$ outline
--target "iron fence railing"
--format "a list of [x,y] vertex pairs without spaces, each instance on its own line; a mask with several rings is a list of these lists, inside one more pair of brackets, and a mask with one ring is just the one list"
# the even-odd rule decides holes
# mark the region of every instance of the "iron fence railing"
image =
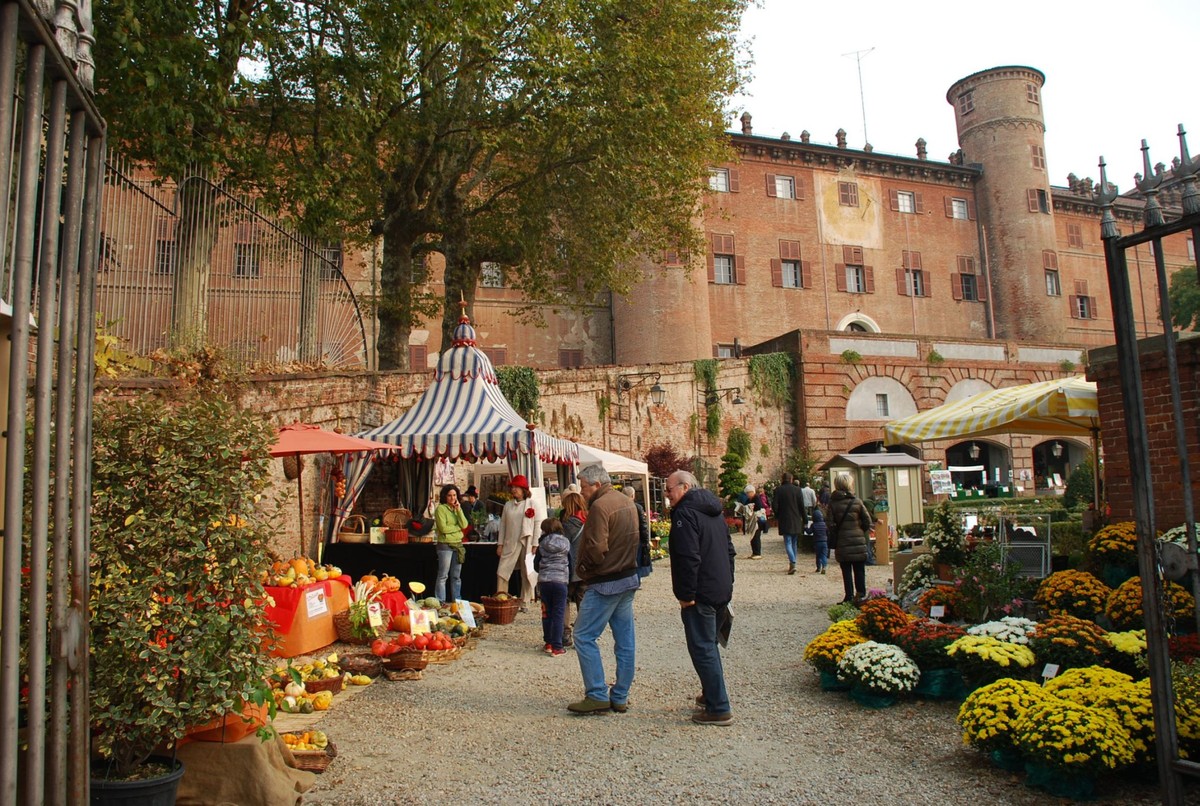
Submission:
[[123,349],[142,356],[184,340],[220,347],[235,361],[248,365],[316,365],[332,368],[367,368],[367,343],[358,301],[342,270],[341,246],[320,247],[258,212],[253,201],[235,196],[198,172],[176,182],[153,176],[117,156],[111,156],[106,166],[97,305],[101,327],[122,341]]
[[60,3],[0,0],[0,281],[0,326],[11,340],[0,362],[0,377],[6,376],[3,484],[3,544],[0,577],[0,803],[77,804],[89,801],[88,612],[88,505],[91,495],[90,462],[94,333],[94,288],[105,127],[91,99],[92,39],[90,2]]
[[[1108,185],[1104,161],[1100,163],[1101,175],[1099,201],[1102,213],[1101,226],[1113,310],[1117,364],[1124,415],[1137,538],[1139,572],[1142,588],[1155,730],[1156,758],[1163,803],[1182,804],[1185,797],[1183,775],[1200,776],[1200,763],[1180,758],[1176,711],[1167,638],[1172,618],[1166,603],[1166,582],[1159,553],[1145,391],[1143,386],[1133,302],[1126,252],[1141,244],[1152,243],[1174,429],[1174,436],[1187,538],[1188,583],[1194,596],[1200,592],[1200,573],[1197,569],[1197,541],[1192,494],[1191,469],[1185,430],[1195,423],[1184,419],[1184,405],[1176,354],[1176,344],[1162,240],[1171,235],[1190,231],[1194,243],[1200,243],[1200,160],[1189,157],[1185,133],[1180,125],[1181,158],[1171,177],[1182,184],[1182,216],[1168,222],[1157,197],[1166,176],[1152,170],[1147,146],[1143,140],[1144,177],[1137,186],[1145,200],[1142,230],[1121,237],[1112,208],[1118,194]],[[1189,405],[1196,392],[1189,389]],[[1195,267],[1200,278],[1200,260]],[[1200,617],[1199,596],[1196,614]]]

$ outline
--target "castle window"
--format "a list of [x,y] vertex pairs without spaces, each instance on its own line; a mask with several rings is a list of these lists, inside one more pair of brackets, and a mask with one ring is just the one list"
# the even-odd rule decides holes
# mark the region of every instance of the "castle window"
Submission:
[[1047,269],[1044,271],[1045,277],[1046,292],[1048,296],[1061,296],[1061,289],[1059,273],[1057,270]]
[[234,277],[246,279],[255,279],[261,277],[261,269],[258,251],[256,245],[248,243],[236,243],[234,247]]
[[710,283],[727,285],[738,284],[745,284],[745,269],[744,256],[735,254],[735,243],[734,236],[728,235],[712,234],[710,238],[711,250],[709,254],[708,271],[708,279]]
[[734,257],[731,255],[714,255],[713,259],[714,267],[714,282],[718,284],[734,284]]
[[409,370],[423,370],[428,368],[427,353],[427,345],[414,345],[410,344],[408,347],[409,357]]
[[482,287],[489,288],[504,288],[504,278],[502,268],[499,263],[491,262],[483,262],[481,265],[480,283]]
[[923,270],[920,252],[904,250],[902,254],[902,267],[897,270],[897,293],[903,296],[924,297],[928,296],[927,278]]
[[843,263],[835,264],[838,291],[850,293],[874,293],[873,267],[864,265],[864,253],[862,247],[857,246],[843,245]]
[[729,173],[728,169],[720,168],[710,170],[709,181],[709,186],[711,190],[718,192],[730,192],[729,179]]
[[795,179],[790,176],[766,174],[766,192],[769,197],[773,197],[785,199],[793,199],[797,198]]
[[960,115],[964,116],[970,113],[974,110],[973,95],[973,91],[968,91],[958,96],[958,110]]
[[735,358],[735,346],[732,344],[723,344],[719,343],[714,346],[714,358]]
[[1050,214],[1050,202],[1049,195],[1045,189],[1028,189],[1027,194],[1029,211],[1037,213]]
[[1035,144],[1031,144],[1032,168],[1044,170],[1046,167],[1045,153],[1043,147]]
[[335,244],[331,244],[319,250],[320,274],[320,280],[336,280],[343,268],[343,252],[341,242]]
[[168,275],[173,273],[178,259],[178,243],[174,240],[170,240],[160,239],[156,241],[155,270],[156,274],[164,274]]
[[559,366],[563,368],[577,368],[582,366],[583,362],[583,349],[559,349]]
[[1077,223],[1068,223],[1067,228],[1068,246],[1076,248],[1083,248],[1082,226]]
[[1027,101],[1033,104],[1040,104],[1040,94],[1037,85],[1033,83],[1026,83],[1026,89]]
[[898,212],[912,214],[919,212],[917,205],[917,194],[909,191],[891,191],[889,192],[892,209]]
[[986,301],[986,288],[981,282],[977,273],[975,257],[959,255],[957,259],[958,272],[951,274],[952,286],[952,295],[955,300],[970,301]]
[[952,219],[967,220],[974,219],[973,206],[967,199],[963,198],[946,197],[946,215]]
[[887,393],[878,393],[875,395],[876,405],[876,414],[880,417],[890,417],[890,409],[888,397]]
[[859,207],[859,198],[857,184],[853,182],[838,182],[839,194],[839,202],[841,206]]
[[507,348],[482,348],[482,350],[491,362],[493,366],[504,366],[507,362]]
[[780,258],[771,260],[772,284],[775,287],[799,289],[812,287],[808,267],[801,259],[800,242],[792,240],[779,240]]
[[1096,298],[1088,295],[1088,280],[1075,280],[1075,294],[1069,297],[1070,312],[1073,319],[1096,319]]

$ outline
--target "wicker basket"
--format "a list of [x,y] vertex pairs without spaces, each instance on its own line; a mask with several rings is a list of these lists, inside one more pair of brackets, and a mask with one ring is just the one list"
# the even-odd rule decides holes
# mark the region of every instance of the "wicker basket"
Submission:
[[463,650],[458,647],[452,649],[432,651],[426,650],[425,654],[428,656],[428,662],[434,664],[444,664],[449,663],[461,657]]
[[338,665],[345,672],[355,675],[363,674],[372,677],[377,677],[382,673],[383,665],[382,659],[372,654],[365,653],[363,654],[342,655],[339,660]]
[[322,773],[337,754],[336,746],[330,741],[324,750],[304,751],[291,750],[295,762],[296,768],[316,773]]
[[504,625],[513,623],[520,606],[520,600],[514,598],[501,601],[485,596],[480,598],[487,615],[488,622],[497,625]]
[[374,640],[383,636],[387,630],[387,625],[386,621],[370,631],[370,635],[360,636],[355,633],[350,621],[350,611],[346,610],[333,614],[333,623],[339,640],[346,643],[361,645],[368,645]]
[[352,515],[345,519],[338,534],[338,541],[348,543],[365,543],[369,542],[370,534],[366,519],[362,516],[358,515]]
[[410,534],[409,539],[409,543],[434,543],[434,534],[418,535],[415,536]]
[[336,677],[328,678],[312,681],[304,681],[304,689],[309,693],[317,693],[323,691],[330,691],[336,694],[340,692],[344,689],[344,681],[341,674]]
[[381,518],[382,525],[386,528],[391,529],[406,529],[411,521],[412,517],[411,511],[406,508],[393,508],[385,511]]
[[419,650],[401,650],[386,658],[383,663],[384,669],[398,671],[408,670],[419,671],[425,669],[431,660],[428,656],[433,653]]
[[401,528],[387,528],[384,533],[385,537],[385,542],[389,544],[407,544],[409,541],[409,534],[407,529]]

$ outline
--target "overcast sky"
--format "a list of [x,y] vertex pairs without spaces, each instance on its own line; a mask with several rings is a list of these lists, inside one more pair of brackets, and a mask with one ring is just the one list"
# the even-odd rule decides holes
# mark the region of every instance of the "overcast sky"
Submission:
[[1016,0],[984,4],[960,0],[821,2],[806,0],[761,0],[744,15],[742,43],[753,63],[746,93],[733,99],[734,118],[751,111],[755,135],[778,137],[786,130],[795,140],[807,128],[814,143],[833,144],[838,127],[846,129],[850,148],[863,148],[864,128],[855,51],[873,50],[860,58],[867,135],[876,152],[915,156],[915,140],[925,137],[930,158],[943,161],[958,148],[953,110],[944,98],[949,87],[960,78],[998,65],[1027,65],[1047,75],[1042,94],[1049,174],[1052,185],[1065,186],[1068,173],[1099,180],[1098,156],[1106,157],[1109,177],[1123,192],[1133,188],[1133,173],[1141,171],[1140,139],[1148,139],[1152,165],[1179,155],[1177,124],[1184,123],[1192,156],[1200,155],[1200,85],[1195,78],[1197,45],[1200,41],[1200,3],[1195,0]]

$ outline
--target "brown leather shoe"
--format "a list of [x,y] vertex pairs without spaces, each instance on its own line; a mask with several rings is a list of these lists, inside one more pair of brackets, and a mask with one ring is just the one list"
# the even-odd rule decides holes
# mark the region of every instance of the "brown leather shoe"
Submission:
[[692,716],[692,721],[697,724],[710,725],[727,726],[733,724],[733,717],[731,712],[727,712],[722,714],[712,714],[706,711],[697,713]]

